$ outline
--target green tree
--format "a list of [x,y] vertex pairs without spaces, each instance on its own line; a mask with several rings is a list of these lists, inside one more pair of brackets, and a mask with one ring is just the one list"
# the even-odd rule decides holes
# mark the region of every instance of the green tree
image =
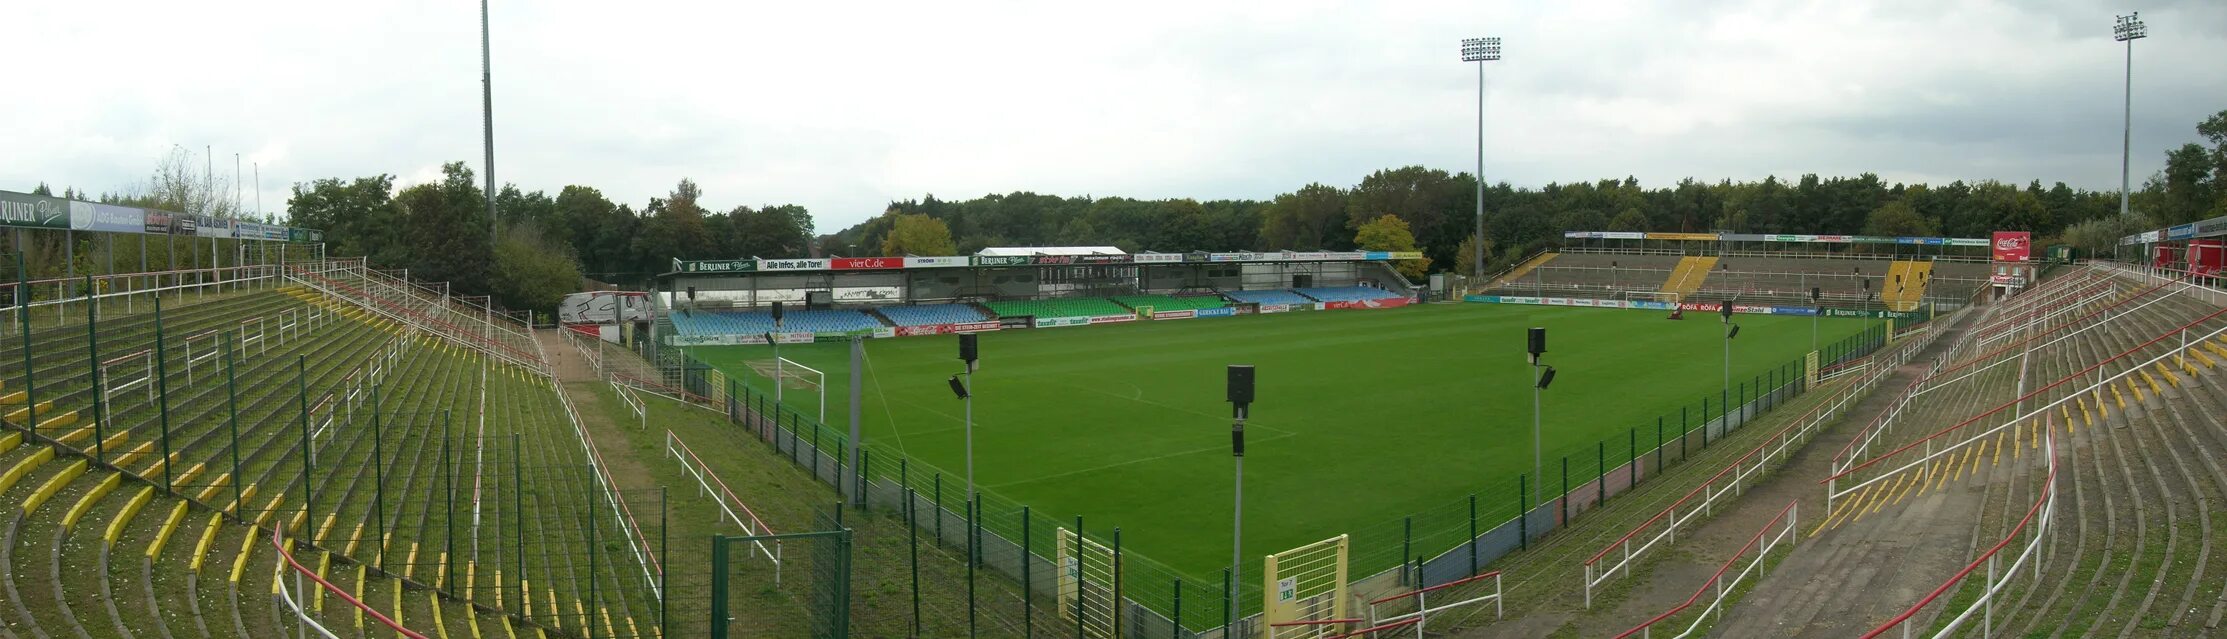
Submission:
[[1339,189],[1314,182],[1291,193],[1280,195],[1265,207],[1263,225],[1260,232],[1261,247],[1265,249],[1313,250],[1340,248],[1345,243],[1338,238],[1346,220],[1346,195]]
[[[1477,243],[1475,237],[1471,236],[1463,239],[1458,246],[1453,266],[1457,272],[1463,275],[1474,277],[1478,275],[1475,271]],[[1484,249],[1484,257],[1483,262],[1489,266],[1496,259],[1489,237]]]
[[[1359,249],[1369,251],[1417,251],[1414,237],[1408,223],[1397,216],[1386,214],[1360,226],[1356,233],[1354,241]],[[1398,261],[1395,269],[1411,280],[1418,280],[1427,275],[1431,260],[1427,257],[1420,259]]]
[[287,204],[289,224],[324,230],[328,255],[363,256],[374,265],[382,267],[399,267],[408,264],[412,251],[403,240],[403,224],[390,196],[394,177],[385,174],[346,181],[336,178],[325,178],[293,185]]
[[1625,209],[1609,221],[1607,231],[1648,231],[1648,219],[1637,207]]
[[393,198],[402,222],[402,238],[407,247],[407,264],[413,278],[434,282],[449,282],[455,291],[466,294],[480,294],[488,291],[492,248],[481,190],[473,180],[473,173],[462,161],[443,165],[443,179],[439,182],[415,185],[401,191]]
[[1923,237],[1936,235],[1937,231],[1931,222],[1921,217],[1909,203],[1903,200],[1895,200],[1870,212],[1866,218],[1863,233],[1868,235],[1891,236],[1914,236]]
[[884,238],[880,247],[881,254],[885,256],[941,256],[957,254],[948,225],[942,221],[922,214],[897,214],[892,221],[891,229]]
[[565,295],[580,290],[582,277],[577,263],[568,247],[547,237],[538,226],[529,221],[505,226],[496,249],[494,276],[491,293],[500,304],[509,309],[528,310],[544,315],[553,313]]

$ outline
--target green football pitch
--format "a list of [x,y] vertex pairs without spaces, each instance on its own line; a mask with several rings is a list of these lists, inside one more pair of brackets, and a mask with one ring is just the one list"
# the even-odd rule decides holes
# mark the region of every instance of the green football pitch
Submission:
[[[1722,390],[1725,345],[1718,316],[1697,312],[1672,322],[1662,312],[1461,303],[1365,311],[1334,311],[986,333],[980,337],[980,370],[973,380],[976,480],[982,489],[1064,522],[1080,514],[1094,531],[1121,527],[1126,548],[1203,581],[1216,582],[1229,560],[1233,476],[1224,374],[1226,364],[1256,365],[1259,387],[1247,427],[1244,504],[1247,574],[1258,571],[1258,556],[1366,528],[1402,540],[1403,517],[1458,508],[1472,492],[1493,490],[1491,503],[1511,501],[1517,476],[1531,470],[1532,371],[1524,357],[1526,327],[1549,328],[1548,362],[1559,374],[1542,401],[1548,483],[1557,482],[1560,456],[1572,455],[1572,484],[1591,478],[1599,442],[1613,442],[1610,464],[1621,462],[1634,435],[1642,451],[1653,447],[1655,420]],[[867,439],[944,470],[946,495],[963,496],[964,410],[945,380],[961,370],[954,336],[867,340],[861,424]],[[1731,352],[1735,384],[1793,362],[1812,348],[1812,318],[1742,314]],[[848,359],[846,343],[781,346],[781,356],[825,373],[828,425],[847,425]],[[766,346],[689,348],[693,356],[765,390],[772,352]],[[1466,528],[1437,521],[1429,531],[1419,517],[1413,552],[1428,557],[1460,543]],[[1371,574],[1401,560],[1401,548],[1361,548],[1355,538],[1353,575]],[[1818,344],[1829,344],[1864,330],[1866,320],[1824,319],[1818,323]],[[786,403],[808,415],[818,412],[818,392],[790,385]],[[1512,517],[1512,503],[1483,526]]]

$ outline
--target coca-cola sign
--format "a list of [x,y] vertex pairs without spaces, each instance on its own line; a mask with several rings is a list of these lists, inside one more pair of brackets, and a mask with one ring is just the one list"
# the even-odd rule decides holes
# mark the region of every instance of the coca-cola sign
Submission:
[[1992,250],[1993,260],[2000,262],[2024,262],[2029,260],[2031,255],[2031,233],[2023,231],[1995,231],[1993,235]]

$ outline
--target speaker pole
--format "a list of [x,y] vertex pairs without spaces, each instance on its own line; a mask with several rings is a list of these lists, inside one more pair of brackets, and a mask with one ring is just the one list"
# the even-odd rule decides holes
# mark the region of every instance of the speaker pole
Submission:
[[[1528,359],[1534,373],[1533,393],[1534,397],[1533,420],[1534,469],[1532,486],[1535,492],[1533,503],[1543,503],[1543,467],[1541,415],[1542,411],[1543,371],[1541,367],[1541,357],[1546,350],[1546,329],[1542,327],[1531,327],[1527,335],[1527,347]],[[1519,514],[1520,517],[1528,514]]]

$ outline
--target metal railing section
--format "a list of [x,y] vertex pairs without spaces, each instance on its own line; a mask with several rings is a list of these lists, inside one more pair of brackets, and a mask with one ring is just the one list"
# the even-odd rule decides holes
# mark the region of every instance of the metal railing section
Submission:
[[[1349,636],[1395,628],[1413,624],[1418,638],[1424,636],[1429,615],[1469,605],[1492,602],[1496,620],[1504,615],[1504,599],[1500,571],[1496,570],[1446,583],[1368,601],[1369,609],[1368,627],[1352,632]],[[1472,583],[1479,583],[1489,579],[1492,585],[1489,591],[1449,603],[1443,603],[1433,606],[1427,601],[1430,594]],[[1413,598],[1414,611],[1388,616],[1378,616],[1379,607]]]
[[[354,607],[396,633],[411,639],[427,639],[426,635],[409,629],[316,574],[315,570],[303,565],[292,555],[283,538],[283,526],[272,526],[271,542],[281,561],[294,573],[297,586],[305,578],[314,582],[327,593]],[[308,627],[314,627],[323,637],[335,636],[315,621],[283,587],[284,579],[279,579],[274,582],[281,588],[280,595],[284,606],[289,609]]]
[[[772,536],[778,534],[767,525],[672,431],[668,430],[666,450],[699,484],[699,495],[713,498],[724,515],[750,536]],[[779,583],[782,552],[780,541],[775,538],[773,547],[769,549],[763,540],[752,540],[753,545],[775,565],[775,583]]]
[[[1913,637],[1913,626],[1908,623],[1913,617],[1972,574],[1984,563],[1987,569],[1987,581],[1976,601],[1944,625],[1935,637],[1950,637],[1976,613],[1982,615],[1982,636],[1992,636],[1996,595],[2030,562],[2037,561],[2044,539],[2051,531],[2051,523],[2055,516],[2057,492],[2055,482],[2058,469],[2054,432],[2049,432],[2044,437],[2045,453],[2050,463],[2040,496],[2006,536],[1902,613],[1863,635],[1863,639],[1872,639],[1899,627],[1903,638]],[[1999,568],[2000,552],[2018,539],[2023,532],[2027,537],[2018,555],[2007,568]]]
[[[1745,579],[1760,572],[1771,551],[1783,543],[1795,539],[1799,499],[1788,504],[1729,559],[1685,601],[1629,630],[1617,635],[1614,639],[1624,639],[1635,636],[1651,639],[1652,627],[1688,610],[1706,596],[1710,598],[1709,604],[1701,609],[1696,619],[1675,637],[1681,638],[1694,635],[1714,616],[1719,616],[1728,596]],[[1725,579],[1725,574],[1753,551],[1753,558],[1730,579]]]

